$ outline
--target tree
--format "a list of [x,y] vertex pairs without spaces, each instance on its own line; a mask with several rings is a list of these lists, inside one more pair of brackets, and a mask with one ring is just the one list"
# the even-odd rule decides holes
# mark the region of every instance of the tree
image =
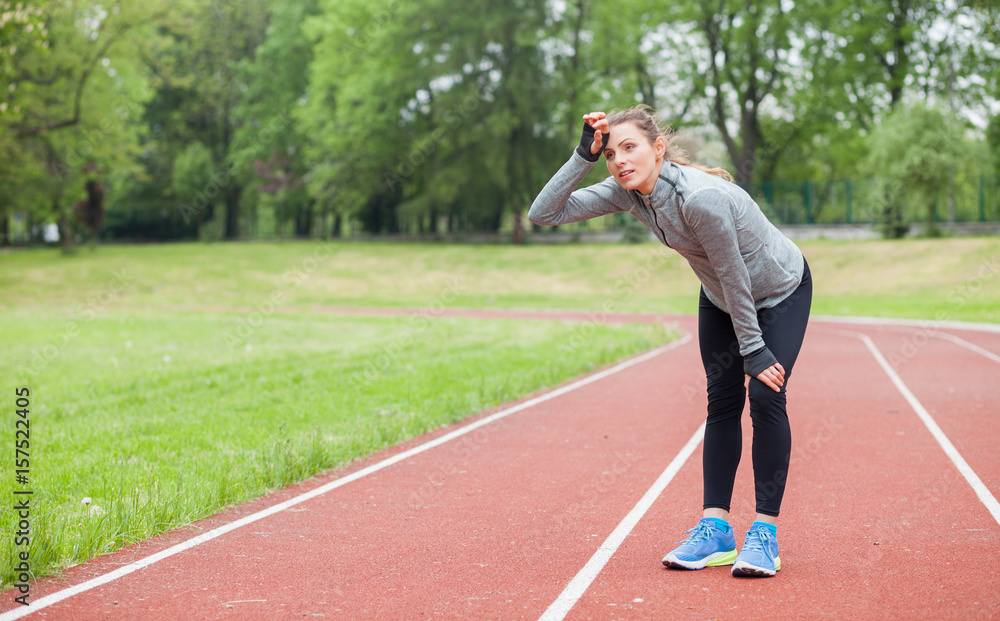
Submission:
[[173,165],[171,186],[175,195],[180,201],[180,210],[185,222],[193,221],[202,226],[207,224],[214,227],[211,232],[202,233],[214,240],[220,236],[214,225],[216,199],[224,184],[213,178],[213,156],[211,150],[200,142],[194,141],[177,155]]
[[49,38],[45,21],[45,13],[41,7],[11,0],[0,0],[0,84],[8,84],[13,86],[8,90],[0,89],[0,116],[20,113],[20,104],[10,102],[11,95],[16,89],[23,76],[19,66],[24,59],[36,54],[44,54],[49,46]]
[[987,138],[992,154],[992,163],[995,174],[1000,175],[1000,116],[996,116],[991,119],[987,130]]
[[942,190],[951,184],[956,164],[964,161],[968,152],[963,125],[952,115],[934,107],[921,103],[896,108],[870,136],[870,152],[866,164],[880,179],[886,210],[889,236],[898,236],[901,218],[898,212],[904,199],[924,206],[927,235],[936,235],[939,231],[936,220],[936,206]]
[[[695,60],[678,66],[680,77],[694,85],[694,92],[699,94],[710,121],[719,133],[735,169],[735,181],[741,185],[747,186],[760,166],[769,166],[783,145],[774,145],[768,150],[761,149],[767,142],[763,123],[767,102],[784,102],[789,87],[790,53],[795,43],[791,35],[796,29],[795,15],[789,11],[789,4],[778,0],[747,2],[740,0],[692,0],[675,6],[664,15],[677,35],[672,38],[672,50],[677,57]],[[797,2],[790,11],[802,12]]]
[[[416,88],[413,51],[407,48],[399,22],[412,20],[410,5],[394,2],[363,2],[355,1],[323,2],[321,15],[306,19],[304,31],[314,45],[305,105],[294,109],[292,115],[299,132],[308,138],[303,147],[311,169],[307,182],[309,193],[319,201],[337,203],[346,217],[361,217],[370,233],[398,231],[394,211],[400,200],[404,179],[397,173],[387,180],[396,158],[409,151],[410,137],[400,130],[401,114]],[[378,217],[363,218],[365,211]],[[394,214],[381,214],[387,207]]]
[[[295,0],[275,4],[272,8],[265,39],[252,56],[238,62],[238,78],[248,86],[232,114],[236,122],[235,145],[230,153],[229,161],[236,175],[246,178],[245,189],[250,194],[262,194],[277,198],[277,221],[294,220],[296,235],[311,236],[316,198],[309,195],[304,185],[309,169],[304,147],[309,137],[299,132],[291,113],[304,104],[309,86],[309,66],[312,61],[312,46],[302,27],[306,20],[319,14],[319,0]],[[324,213],[334,213],[334,235],[339,234],[340,210],[329,201],[322,201]]]
[[[45,203],[39,210],[43,217],[58,219],[64,250],[72,247],[73,236],[70,227],[70,205],[84,195],[85,166],[95,166],[101,170],[131,168],[139,126],[136,119],[148,94],[136,58],[137,51],[156,36],[144,25],[165,10],[160,2],[137,5],[118,1],[97,7],[81,0],[44,4],[44,41],[39,45],[17,51],[17,66],[7,95],[13,114],[0,117],[4,149],[21,151],[10,167],[2,170],[6,185],[19,185],[18,199],[29,204]],[[26,172],[25,178],[8,178]]]
[[316,164],[309,183],[313,193],[334,192],[339,202],[358,206],[357,214],[372,232],[392,232],[401,228],[436,231],[440,217],[446,216],[450,229],[462,227],[498,230],[505,215],[513,217],[516,238],[520,237],[520,214],[538,188],[542,160],[552,151],[545,127],[552,115],[553,95],[543,80],[546,56],[540,44],[550,31],[546,1],[536,0],[496,4],[483,1],[460,3],[438,0],[417,6],[398,2],[340,2],[325,4],[323,17],[312,20],[309,27],[316,40],[308,103],[296,116],[303,133],[312,137],[308,155]]
[[165,224],[186,235],[212,233],[197,230],[211,225],[202,217],[191,218],[191,206],[173,193],[173,165],[189,144],[200,143],[211,153],[208,184],[201,189],[204,196],[211,192],[222,237],[233,238],[239,236],[243,189],[253,175],[252,165],[236,166],[237,153],[243,149],[236,136],[246,119],[237,112],[250,86],[241,71],[242,60],[252,57],[264,39],[270,14],[270,0],[248,0],[243,2],[182,0],[173,4],[170,19],[163,19],[156,25],[160,36],[157,46],[147,49],[142,58],[154,87],[153,96],[145,107],[144,121],[149,130],[142,149],[143,176],[128,182],[125,192],[127,199],[115,205],[141,211],[144,218]]
[[209,2],[196,16],[197,21],[193,30],[193,38],[183,42],[191,53],[183,57],[191,73],[200,78],[188,87],[193,100],[193,116],[188,121],[188,128],[213,152],[213,168],[220,183],[221,200],[224,211],[223,237],[230,239],[237,237],[243,185],[231,166],[236,152],[242,146],[235,141],[238,128],[237,110],[249,85],[241,79],[239,64],[244,58],[251,58],[264,40],[270,13],[268,0],[246,0],[242,2]]
[[96,243],[105,215],[104,198],[105,190],[102,184],[97,166],[89,165],[83,168],[88,177],[85,183],[86,197],[76,202],[73,207],[73,213],[77,221],[90,232],[92,241]]
[[856,149],[865,135],[902,100],[908,89],[922,91],[924,98],[958,96],[956,107],[967,106],[971,89],[950,79],[962,73],[957,60],[971,58],[978,48],[973,19],[961,16],[955,3],[940,3],[929,0],[820,0],[747,2],[743,0],[689,0],[675,4],[663,14],[671,32],[666,49],[675,58],[692,60],[677,64],[676,82],[694,84],[693,97],[685,106],[714,125],[734,166],[738,183],[802,175],[853,175],[859,158]]

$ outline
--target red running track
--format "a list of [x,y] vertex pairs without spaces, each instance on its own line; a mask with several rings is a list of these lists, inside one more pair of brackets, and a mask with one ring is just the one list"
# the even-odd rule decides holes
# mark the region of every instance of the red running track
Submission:
[[[782,571],[773,579],[735,579],[725,567],[692,572],[663,569],[659,560],[701,515],[701,426],[704,416],[704,376],[693,339],[635,359],[619,370],[521,403],[517,412],[506,408],[427,435],[209,519],[71,569],[63,577],[32,583],[30,608],[14,604],[12,590],[0,605],[0,621],[20,617],[59,619],[510,619],[811,618],[824,617],[962,619],[1000,617],[1000,580],[989,552],[1000,549],[1000,464],[995,440],[1000,434],[1000,335],[937,328],[813,321],[789,388],[794,449],[780,527]],[[733,504],[733,527],[743,531],[754,518],[749,416],[745,416],[745,450]],[[236,528],[200,543],[198,538],[226,525]],[[597,320],[659,320],[663,317],[614,316]],[[693,318],[673,317],[684,330],[694,333]],[[939,431],[937,438],[914,408],[922,409]],[[450,440],[448,434],[471,424],[480,426]],[[258,512],[293,504],[262,518]],[[909,401],[890,375],[912,394]],[[579,314],[561,318],[594,320]]]

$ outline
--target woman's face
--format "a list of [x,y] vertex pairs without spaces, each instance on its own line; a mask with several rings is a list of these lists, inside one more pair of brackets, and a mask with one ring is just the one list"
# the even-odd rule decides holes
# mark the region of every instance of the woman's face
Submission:
[[634,189],[643,194],[650,194],[654,188],[659,172],[665,147],[665,140],[659,136],[653,144],[648,138],[633,122],[625,122],[616,125],[611,128],[608,142],[604,152],[608,169],[618,183],[625,189],[630,190]]

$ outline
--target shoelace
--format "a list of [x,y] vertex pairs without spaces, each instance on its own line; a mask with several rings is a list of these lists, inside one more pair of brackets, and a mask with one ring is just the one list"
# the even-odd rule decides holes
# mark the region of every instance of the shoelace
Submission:
[[712,535],[712,527],[705,523],[700,522],[693,528],[685,531],[685,534],[692,533],[692,534],[684,540],[674,542],[677,543],[689,543],[693,544],[702,541],[710,539]]
[[750,531],[749,536],[746,538],[743,550],[766,552],[768,548],[765,544],[774,537],[766,527],[760,527]]

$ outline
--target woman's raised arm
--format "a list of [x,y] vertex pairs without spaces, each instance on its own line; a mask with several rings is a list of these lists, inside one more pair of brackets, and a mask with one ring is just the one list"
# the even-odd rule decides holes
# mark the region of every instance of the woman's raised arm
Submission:
[[577,190],[579,184],[597,161],[609,135],[608,123],[602,111],[584,115],[584,126],[580,144],[574,151],[571,157],[549,181],[535,199],[528,213],[529,220],[539,225],[558,225],[587,219],[624,210],[628,208],[620,204],[623,197],[619,192],[620,187],[611,177],[597,184]]

